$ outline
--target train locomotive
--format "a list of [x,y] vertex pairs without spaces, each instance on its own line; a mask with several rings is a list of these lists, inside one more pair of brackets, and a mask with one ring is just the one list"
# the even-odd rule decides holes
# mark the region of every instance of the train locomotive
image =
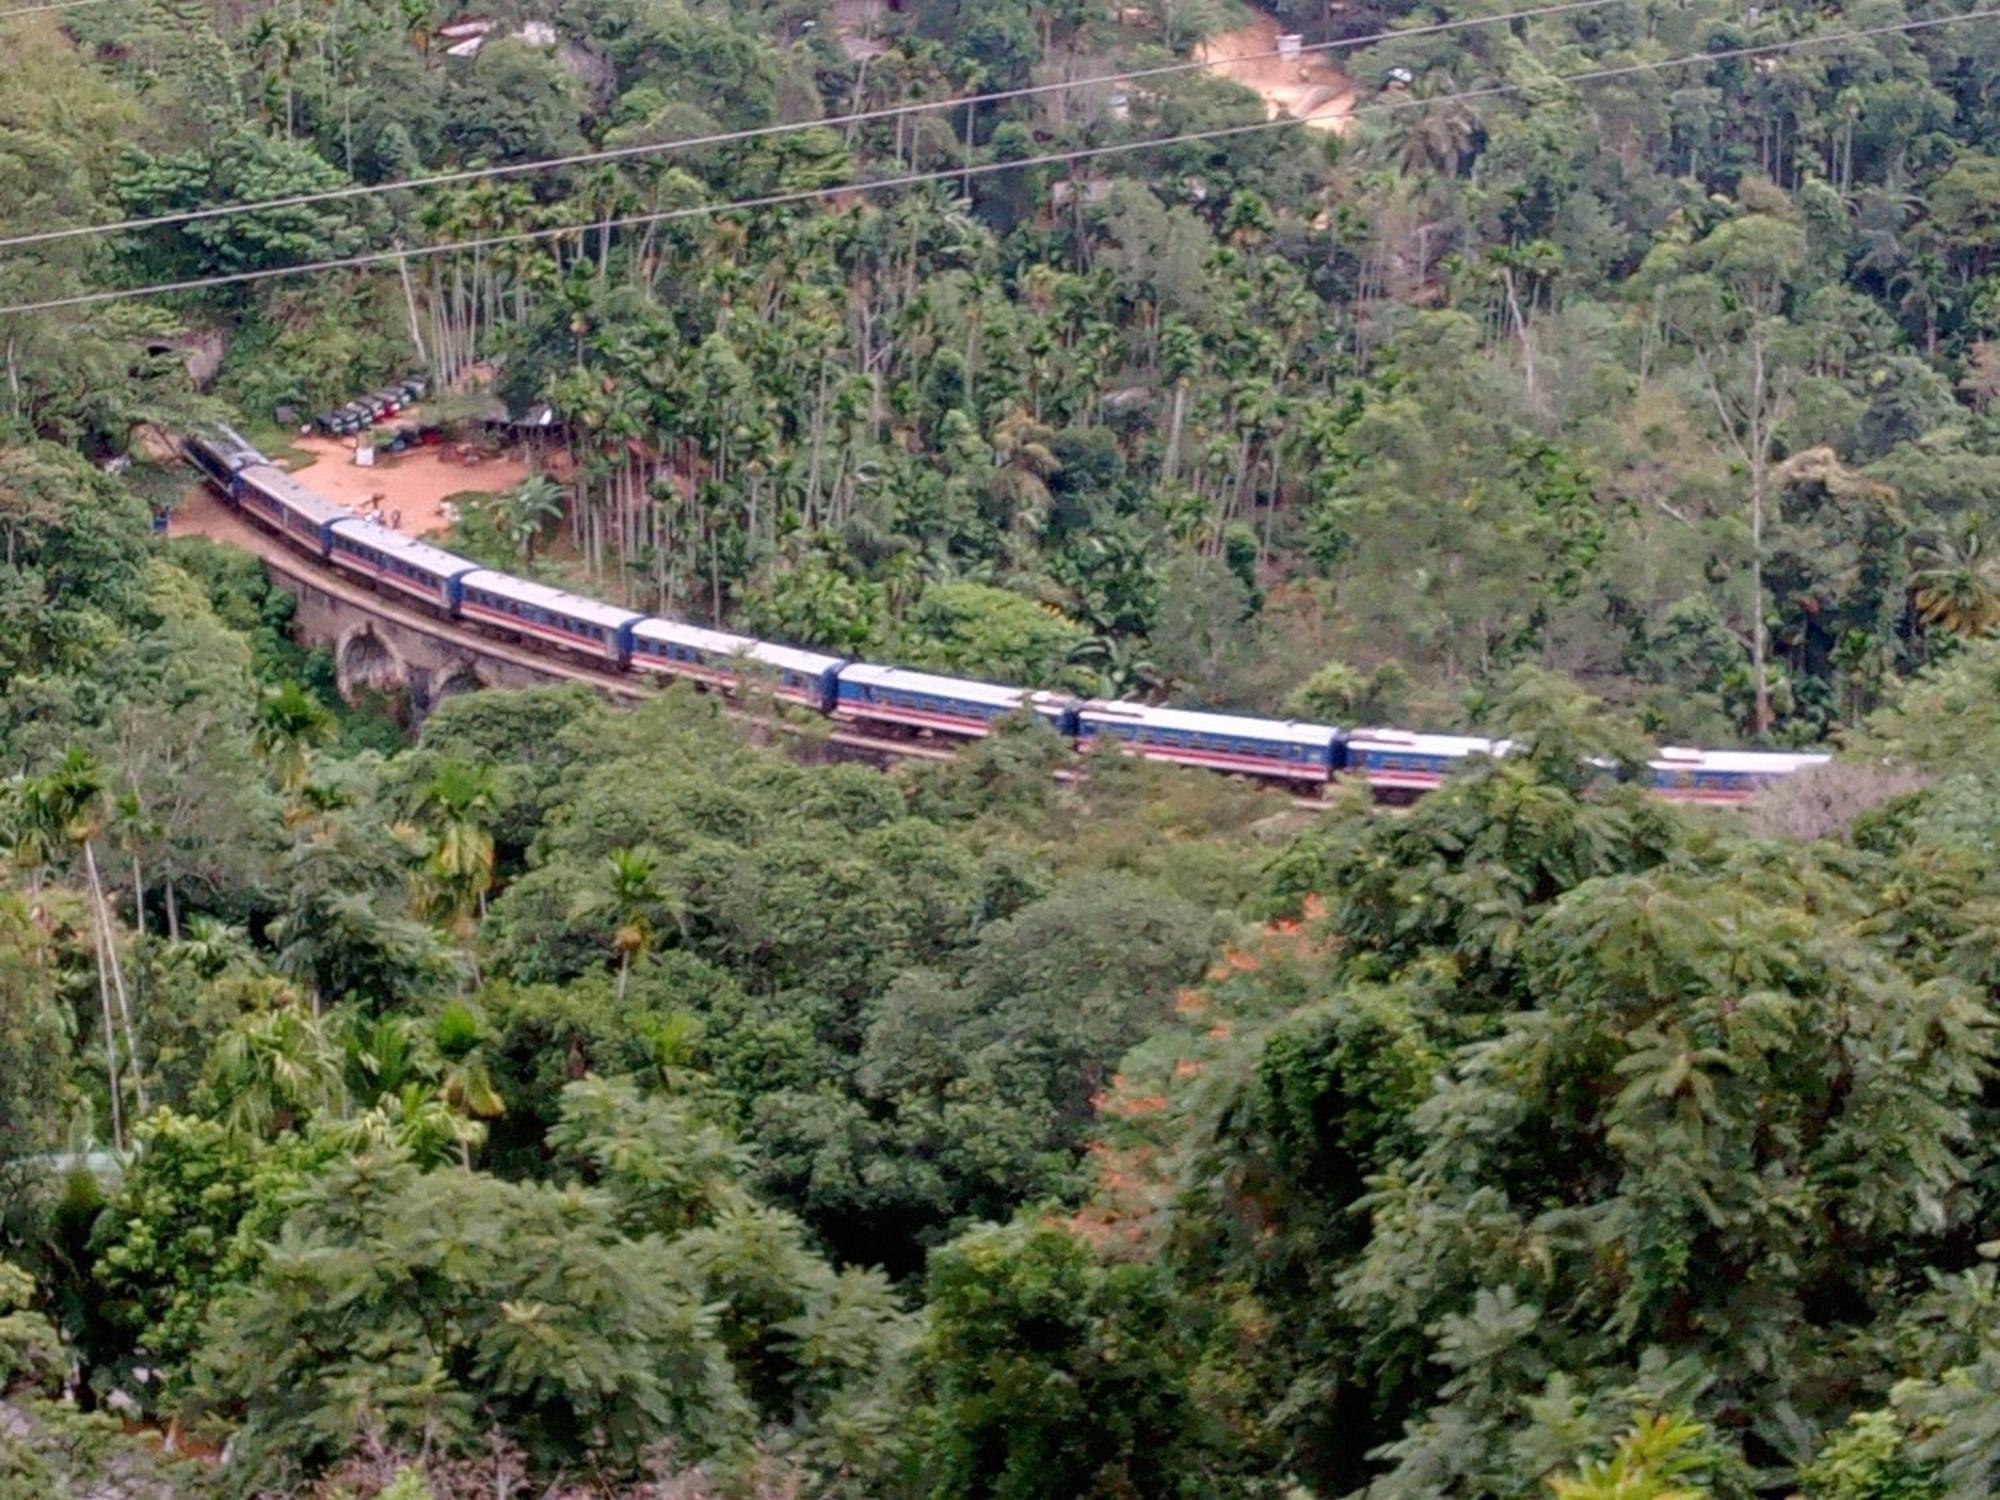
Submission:
[[[728,694],[754,688],[838,720],[953,741],[988,735],[1001,719],[1026,711],[1082,750],[1100,746],[1158,761],[1238,774],[1312,794],[1341,779],[1364,780],[1379,797],[1402,801],[1432,789],[1472,757],[1506,755],[1506,741],[1378,728],[1357,729],[1125,702],[1099,701],[859,661],[633,612],[483,567],[350,514],[271,462],[235,430],[220,424],[185,437],[183,454],[231,504],[319,562],[426,605],[448,618],[503,632],[535,648],[576,655],[611,670],[679,677]],[[1669,801],[1735,805],[1774,782],[1830,759],[1825,755],[1665,747],[1647,764],[1650,788]]]

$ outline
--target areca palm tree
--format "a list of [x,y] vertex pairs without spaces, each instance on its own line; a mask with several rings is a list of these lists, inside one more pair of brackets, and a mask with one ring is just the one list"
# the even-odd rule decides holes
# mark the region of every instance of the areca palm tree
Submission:
[[453,1001],[426,1028],[406,1016],[386,1016],[352,1025],[343,1043],[344,1066],[350,1098],[370,1113],[356,1123],[359,1130],[386,1129],[389,1136],[411,1146],[422,1160],[433,1159],[448,1145],[456,1148],[461,1164],[471,1167],[471,1148],[484,1140],[487,1122],[505,1114],[506,1104],[493,1081],[486,1046],[490,1034],[484,1021],[466,1003]]
[[1049,444],[1055,433],[1018,405],[1001,418],[993,430],[992,451],[997,473],[992,487],[1006,509],[1004,520],[1017,551],[1027,556],[1044,527],[1052,499],[1048,481],[1063,468]]
[[1418,82],[1408,105],[1393,111],[1375,143],[1375,152],[1404,180],[1454,177],[1481,129],[1478,116],[1469,106],[1453,98],[1458,89],[1447,74],[1432,72]]
[[1918,548],[1919,568],[1912,577],[1915,604],[1922,622],[1968,637],[1988,634],[2000,627],[2000,560],[1985,552],[1979,532],[1967,531],[1962,537],[1941,536]]
[[243,929],[197,914],[189,922],[184,939],[172,945],[168,955],[168,962],[186,965],[197,977],[210,982],[249,958],[252,950]]
[[493,883],[496,855],[492,827],[498,812],[499,790],[492,767],[448,759],[439,764],[419,800],[417,816],[428,832],[429,847],[425,859],[426,905],[444,918],[458,937],[468,936],[473,911],[483,915],[486,896]]
[[618,956],[617,999],[623,1000],[632,966],[652,949],[657,919],[664,915],[678,924],[684,919],[679,902],[658,883],[658,856],[645,849],[614,848],[608,856],[602,885],[581,895],[574,911],[578,917],[605,916],[613,923],[611,942]]
[[309,774],[312,749],[332,736],[333,725],[332,714],[298,683],[289,681],[267,691],[260,707],[252,741],[257,753],[270,763],[279,787],[287,796],[294,796],[304,787]]
[[225,1121],[236,1129],[259,1134],[289,1131],[309,1116],[338,1110],[346,1099],[340,1054],[314,1017],[295,1004],[285,1004],[264,1013],[248,1017],[226,1032],[211,1052],[205,1082],[218,1101]]
[[454,1001],[443,1010],[433,1024],[431,1040],[436,1049],[438,1061],[438,1088],[441,1097],[455,1110],[470,1119],[489,1120],[505,1114],[506,1105],[493,1080],[486,1046],[490,1034],[485,1023],[469,1005]]
[[1107,699],[1135,699],[1150,695],[1163,685],[1162,673],[1147,654],[1144,642],[1127,636],[1097,635],[1084,640],[1070,653],[1069,662],[1092,671],[1096,678],[1096,695]]
[[1951,293],[1950,272],[1943,258],[1937,252],[1926,249],[1914,256],[1896,275],[1893,286],[1900,292],[1898,307],[1904,311],[1920,316],[1923,322],[1926,355],[1934,358],[1937,353],[1939,312],[1949,300]]
[[117,939],[95,854],[95,841],[106,817],[102,769],[96,759],[81,747],[71,747],[56,768],[40,782],[38,817],[46,828],[82,854],[92,905],[92,918],[111,1092],[114,1140],[122,1150],[122,1117],[116,1037],[113,1033],[113,996],[141,1111],[147,1106],[144,1088],[137,1075],[138,1051],[132,1013],[117,949]]

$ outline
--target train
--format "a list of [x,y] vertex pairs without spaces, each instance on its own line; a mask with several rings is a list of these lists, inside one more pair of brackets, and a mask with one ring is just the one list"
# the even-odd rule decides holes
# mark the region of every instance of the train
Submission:
[[[232,428],[219,424],[183,438],[183,454],[232,506],[323,565],[358,576],[379,589],[420,602],[446,618],[500,632],[532,648],[574,655],[613,671],[682,679],[728,694],[758,690],[839,721],[947,742],[977,740],[1014,715],[1028,714],[1083,751],[1103,745],[1151,760],[1235,774],[1317,797],[1340,781],[1361,781],[1383,800],[1404,801],[1428,791],[1474,758],[1505,756],[1508,742],[1470,736],[1334,726],[1122,701],[1095,700],[866,662],[648,615],[490,569],[355,516],[277,466]],[[1665,747],[1646,764],[1650,789],[1666,799],[1695,804],[1736,805],[1776,782],[1830,759],[1824,754]]]

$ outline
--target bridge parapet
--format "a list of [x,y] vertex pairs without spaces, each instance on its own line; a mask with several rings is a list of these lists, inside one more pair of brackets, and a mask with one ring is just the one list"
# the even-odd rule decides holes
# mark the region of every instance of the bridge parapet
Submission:
[[334,654],[339,691],[352,702],[367,693],[406,698],[413,715],[420,720],[446,696],[486,687],[521,688],[557,681],[584,680],[621,696],[637,696],[640,687],[546,658],[501,641],[488,641],[451,622],[424,614],[418,606],[387,598],[357,584],[327,576],[274,546],[259,547],[272,582],[295,597],[294,635],[301,644],[326,648]]

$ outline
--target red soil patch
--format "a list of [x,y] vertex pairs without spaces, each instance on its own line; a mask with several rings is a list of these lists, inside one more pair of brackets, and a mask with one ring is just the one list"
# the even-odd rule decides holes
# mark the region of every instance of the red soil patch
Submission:
[[422,447],[391,458],[378,450],[373,468],[355,465],[353,439],[312,436],[297,439],[294,446],[317,461],[298,471],[302,480],[323,496],[360,513],[377,504],[379,522],[415,537],[448,531],[451,524],[442,507],[448,495],[469,492],[496,494],[512,488],[531,473],[525,459],[517,454],[484,457],[472,466],[464,463],[453,445]]

